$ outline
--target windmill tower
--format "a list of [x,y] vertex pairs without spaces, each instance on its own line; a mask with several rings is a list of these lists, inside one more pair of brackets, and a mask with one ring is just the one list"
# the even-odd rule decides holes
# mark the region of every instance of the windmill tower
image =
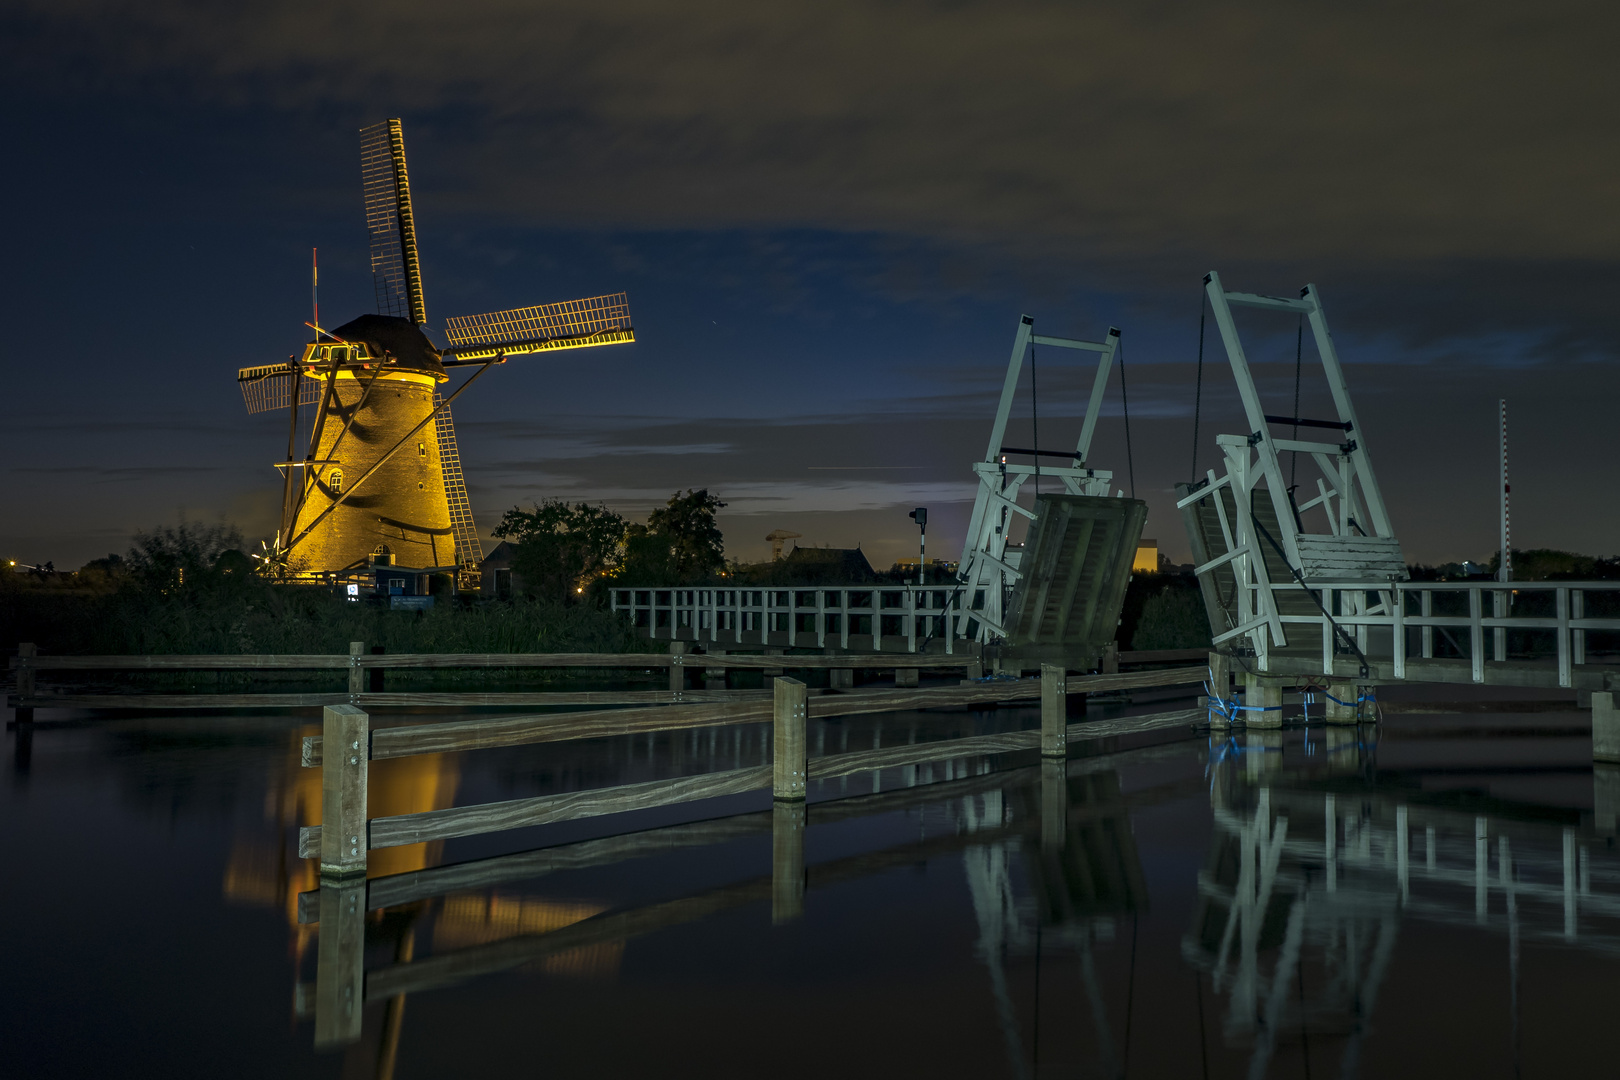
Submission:
[[[426,335],[427,318],[400,120],[390,119],[361,130],[362,181],[378,310],[329,330],[317,325],[301,356],[282,363],[240,369],[238,378],[249,413],[289,410],[282,510],[274,557],[293,577],[314,578],[365,573],[374,562],[472,574],[483,557],[463,480],[449,405],[491,367],[512,356],[635,341],[624,293],[447,320],[442,348]],[[446,397],[439,391],[455,367],[473,368],[471,376]],[[301,411],[309,413],[303,458],[295,456],[302,433]]]

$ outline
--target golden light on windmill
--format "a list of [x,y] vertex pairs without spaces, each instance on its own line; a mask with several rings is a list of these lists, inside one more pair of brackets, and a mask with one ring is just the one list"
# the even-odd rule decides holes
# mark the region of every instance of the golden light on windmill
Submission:
[[[362,572],[376,561],[419,570],[460,570],[464,577],[474,574],[483,557],[461,469],[449,405],[491,367],[513,356],[634,342],[627,300],[624,293],[448,319],[444,332],[448,347],[438,349],[423,331],[427,321],[416,233],[400,120],[391,119],[361,130],[362,182],[378,310],[328,330],[313,322],[316,333],[301,355],[284,363],[241,368],[238,377],[249,413],[289,409],[287,456],[276,465],[285,473],[281,520],[275,549],[262,561],[298,578]],[[476,367],[471,377],[447,397],[438,393],[453,367]],[[314,408],[304,456],[297,459],[300,406]]]

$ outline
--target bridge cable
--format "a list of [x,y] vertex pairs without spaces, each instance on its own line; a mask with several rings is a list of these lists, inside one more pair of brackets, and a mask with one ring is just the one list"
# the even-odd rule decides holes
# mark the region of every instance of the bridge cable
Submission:
[[[1302,371],[1302,347],[1303,317],[1301,314],[1296,339],[1296,377],[1295,381],[1293,438],[1297,441],[1299,430],[1300,406]],[[1291,451],[1290,494],[1297,486],[1297,451]]]
[[1040,473],[1040,460],[1038,430],[1038,392],[1036,376],[1035,344],[1032,331],[1029,346],[1030,368],[1032,392],[1032,429],[1033,447],[1036,452],[1034,456],[1034,494],[1038,497],[1039,493]]
[[[1293,419],[1293,437],[1297,442],[1299,431],[1301,383],[1302,377],[1302,352],[1303,314],[1299,318],[1296,340],[1296,372]],[[1291,451],[1290,483],[1287,491],[1290,505],[1295,521],[1297,532],[1304,532],[1296,496],[1298,451]]]
[[1200,329],[1198,349],[1197,372],[1195,387],[1195,404],[1192,455],[1192,465],[1190,483],[1196,485],[1198,480],[1197,465],[1198,438],[1201,408],[1201,391],[1205,336],[1205,324],[1207,304],[1207,292],[1201,288]]
[[[1292,565],[1282,547],[1260,521],[1251,507],[1250,517],[1258,532],[1272,547],[1289,570],[1295,581],[1317,607],[1332,630],[1332,636],[1356,656],[1359,663],[1360,678],[1369,678],[1369,662],[1355,640],[1328,612],[1317,593],[1308,586],[1300,570]],[[1257,553],[1255,557],[1263,558],[1263,553]]]
[[1134,467],[1129,419],[1128,396],[1125,366],[1123,355],[1123,345],[1122,340],[1116,347],[1116,353],[1119,363],[1121,379],[1125,436],[1132,499],[1136,498],[1134,479]]

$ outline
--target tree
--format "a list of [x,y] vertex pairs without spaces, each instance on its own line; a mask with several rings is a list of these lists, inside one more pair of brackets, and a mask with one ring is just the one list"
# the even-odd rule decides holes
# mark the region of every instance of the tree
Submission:
[[133,578],[139,585],[166,594],[182,588],[195,589],[245,577],[245,560],[239,551],[245,542],[236,527],[226,522],[207,524],[182,519],[176,527],[161,526],[149,532],[137,533],[124,562]]
[[650,513],[647,525],[630,525],[625,543],[625,564],[627,576],[646,584],[680,584],[698,581],[724,570],[723,536],[716,522],[716,512],[727,504],[704,489],[673,493],[666,506]]
[[516,548],[512,562],[514,581],[525,594],[556,603],[575,601],[592,581],[618,568],[627,528],[624,519],[604,506],[578,503],[571,506],[561,499],[546,499],[528,512],[515,507],[505,513],[491,535],[512,541]]

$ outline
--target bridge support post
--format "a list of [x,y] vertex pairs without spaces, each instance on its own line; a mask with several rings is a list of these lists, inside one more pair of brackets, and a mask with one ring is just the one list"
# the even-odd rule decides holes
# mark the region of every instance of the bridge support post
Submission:
[[1356,683],[1333,680],[1329,682],[1328,692],[1331,696],[1325,703],[1325,719],[1328,724],[1357,724],[1359,717],[1359,708],[1357,704],[1360,688]]
[[1239,714],[1248,728],[1276,728],[1282,726],[1282,701],[1283,683],[1281,679],[1246,672],[1244,676],[1245,691],[1244,710]]
[[806,796],[807,750],[807,698],[806,685],[798,680],[783,677],[774,680],[773,746],[773,799],[780,801],[796,801],[802,803]]
[[[854,670],[849,668],[832,668],[828,670],[829,680],[829,688],[836,690],[844,690],[853,689],[854,683]],[[824,649],[824,655],[830,656],[837,655],[837,650],[830,646]]]
[[1040,753],[1043,758],[1065,759],[1067,755],[1067,726],[1066,673],[1063,667],[1050,664],[1041,664],[1041,722]]
[[[727,675],[728,669],[724,667],[705,667],[703,673],[705,690],[725,690],[727,686]],[[723,656],[727,654],[724,649],[710,648],[707,654]]]
[[1099,660],[1099,674],[1119,674],[1119,646],[1117,640],[1106,644]]
[[352,705],[356,696],[366,691],[366,670],[359,665],[359,658],[367,654],[367,644],[362,641],[350,642],[349,652],[350,656],[349,669],[348,690]]
[[669,670],[669,679],[668,688],[673,693],[680,693],[686,689],[686,674],[684,666],[684,656],[687,650],[686,642],[678,640],[671,640],[669,644],[669,650],[672,660]]
[[919,686],[919,668],[897,668],[895,672],[895,687],[900,688],[913,688]]
[[1600,691],[1591,694],[1593,753],[1594,762],[1620,763],[1620,709],[1616,709],[1613,691]]
[[323,880],[363,879],[366,873],[368,844],[367,813],[369,750],[369,716],[354,705],[325,706],[323,719],[322,801],[320,871]]
[[1224,700],[1230,700],[1231,696],[1232,670],[1231,659],[1223,653],[1212,651],[1208,655],[1208,663],[1210,674],[1209,692],[1215,696]]

